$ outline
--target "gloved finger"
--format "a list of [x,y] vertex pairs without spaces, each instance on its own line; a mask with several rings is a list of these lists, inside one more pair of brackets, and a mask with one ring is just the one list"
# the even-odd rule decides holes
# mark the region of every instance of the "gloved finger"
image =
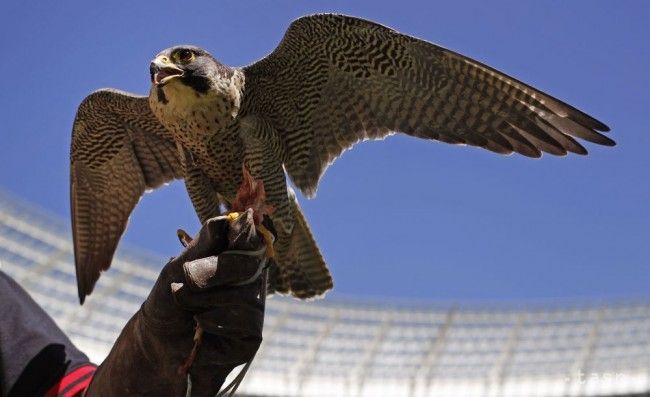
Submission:
[[262,281],[258,279],[256,283],[235,287],[224,287],[206,290],[199,292],[194,291],[183,283],[172,283],[171,288],[174,301],[181,309],[194,313],[199,313],[209,310],[219,304],[242,303],[255,306],[260,300],[260,295],[262,288]]
[[183,269],[187,285],[193,290],[198,291],[221,286],[232,286],[248,284],[256,280],[261,275],[263,264],[264,247],[257,251],[226,251],[217,256],[212,256],[198,259],[183,263]]

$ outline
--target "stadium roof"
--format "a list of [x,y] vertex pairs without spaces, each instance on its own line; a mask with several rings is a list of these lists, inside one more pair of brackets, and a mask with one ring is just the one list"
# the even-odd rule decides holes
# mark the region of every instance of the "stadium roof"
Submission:
[[[650,302],[593,304],[536,305],[527,307],[474,305],[470,307],[359,301],[354,300],[306,302],[274,297],[268,303],[263,345],[240,390],[251,395],[284,396],[553,396],[623,395],[650,391]],[[78,306],[70,233],[67,223],[0,192],[0,269],[14,277],[94,361],[99,362],[105,357],[122,327],[145,299],[165,259],[133,249],[121,249],[109,272],[103,275],[95,291],[82,308]]]

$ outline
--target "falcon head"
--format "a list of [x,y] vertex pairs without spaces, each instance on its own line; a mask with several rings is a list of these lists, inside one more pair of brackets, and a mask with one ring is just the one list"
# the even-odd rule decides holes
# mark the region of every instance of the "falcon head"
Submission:
[[[211,129],[202,123],[208,120],[214,120],[214,126],[218,131],[238,115],[244,80],[242,70],[231,68],[220,63],[206,51],[198,47],[184,45],[170,48],[159,53],[150,64],[151,86],[149,101],[152,111],[165,127],[172,130],[180,124],[180,120],[198,126],[197,133]],[[200,115],[199,112],[208,112]]]
[[[163,93],[169,95],[170,91],[186,92],[179,85],[190,89],[196,94],[206,94],[212,89],[218,87],[223,80],[229,82],[233,74],[232,69],[219,63],[215,58],[202,48],[184,45],[169,48],[162,51],[153,59],[150,65],[150,73],[152,85],[159,93],[164,89]],[[161,100],[167,100],[163,94]],[[165,87],[174,88],[169,90]]]

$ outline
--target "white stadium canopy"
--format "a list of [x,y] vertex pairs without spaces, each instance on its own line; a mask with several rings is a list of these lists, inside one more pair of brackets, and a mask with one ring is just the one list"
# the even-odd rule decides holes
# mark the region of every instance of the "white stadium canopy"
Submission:
[[[372,302],[351,299],[304,302],[274,296],[268,301],[263,344],[240,390],[244,394],[258,396],[437,396],[606,396],[645,395],[650,392],[650,302],[556,303],[517,305],[466,305]],[[100,362],[110,349],[122,327],[144,300],[165,261],[160,257],[131,249],[121,249],[109,272],[104,273],[93,294],[82,308],[78,303],[70,232],[66,222],[0,192],[0,269],[15,278],[55,320],[74,342],[96,362]]]

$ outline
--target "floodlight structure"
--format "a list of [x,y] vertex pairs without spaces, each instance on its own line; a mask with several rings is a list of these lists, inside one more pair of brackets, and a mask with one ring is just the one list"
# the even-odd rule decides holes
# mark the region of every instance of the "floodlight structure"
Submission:
[[[465,306],[372,302],[351,299],[310,302],[274,297],[268,300],[263,344],[240,390],[243,394],[253,396],[306,396],[319,397],[370,396],[413,397],[444,396],[650,396],[650,301],[624,302],[509,305],[476,305]],[[120,250],[110,270],[103,275],[93,294],[81,308],[78,303],[70,231],[65,222],[4,193],[0,193],[0,269],[14,277],[55,320],[79,347],[98,363],[105,357],[123,326],[144,300],[164,263],[164,258],[125,247]]]

